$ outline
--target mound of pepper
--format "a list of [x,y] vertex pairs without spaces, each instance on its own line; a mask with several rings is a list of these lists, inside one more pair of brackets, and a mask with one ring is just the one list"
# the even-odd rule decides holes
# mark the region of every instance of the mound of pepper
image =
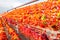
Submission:
[[[12,36],[12,37],[10,37],[11,40],[20,40],[21,38],[19,37],[19,33],[22,33],[23,35],[30,40],[59,40],[60,39],[60,1],[59,0],[49,0],[47,2],[41,2],[33,5],[30,5],[22,8],[15,8],[14,10],[6,12],[3,15],[1,15],[2,17],[1,17],[2,23],[1,24],[3,24],[4,26],[3,28],[6,27],[8,32],[8,35]],[[50,33],[51,34],[47,33],[48,30],[50,30],[50,31],[54,31],[54,32]],[[53,39],[51,38],[52,35]],[[48,29],[48,30],[45,30],[45,29]],[[18,32],[15,32],[15,30]],[[56,35],[53,35],[56,34]],[[56,31],[57,31],[57,32]],[[55,32],[56,32],[56,33]],[[49,35],[48,35],[49,34]],[[6,40],[7,40],[7,39]]]

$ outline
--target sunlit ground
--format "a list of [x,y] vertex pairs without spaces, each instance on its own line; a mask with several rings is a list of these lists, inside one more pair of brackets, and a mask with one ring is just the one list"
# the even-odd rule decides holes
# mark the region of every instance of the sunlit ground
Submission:
[[[32,1],[30,0],[0,0],[0,13],[6,12],[6,11],[16,7],[28,2]],[[45,0],[38,0],[42,2],[43,1]]]

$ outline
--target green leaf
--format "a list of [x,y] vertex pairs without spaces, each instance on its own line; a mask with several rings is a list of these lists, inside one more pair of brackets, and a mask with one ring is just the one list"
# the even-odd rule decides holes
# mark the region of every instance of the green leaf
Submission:
[[46,18],[46,16],[44,15],[42,15],[41,20],[45,20]]
[[58,13],[57,16],[57,18],[60,18],[60,13]]

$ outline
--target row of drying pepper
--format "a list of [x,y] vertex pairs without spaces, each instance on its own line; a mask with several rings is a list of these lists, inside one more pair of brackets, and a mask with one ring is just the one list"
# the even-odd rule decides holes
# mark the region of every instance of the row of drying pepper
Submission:
[[[8,31],[8,34],[10,33],[10,35],[13,35],[13,32],[12,33],[10,33],[12,29],[12,31],[14,31],[14,29],[10,28],[11,26],[8,26],[11,25],[15,27],[16,25],[18,25],[17,29],[24,35],[27,37],[30,38],[30,40],[53,40],[49,38],[49,35],[46,34],[46,32],[42,32],[41,30],[40,33],[39,32],[37,33],[35,31],[32,31],[32,27],[34,28],[37,28],[40,29],[40,26],[42,28],[48,29],[53,31],[59,31],[60,32],[59,30],[60,30],[60,1],[59,0],[50,0],[46,2],[40,2],[40,3],[29,6],[23,8],[17,8],[14,10],[9,12],[7,12],[4,15],[2,15],[2,18],[3,20],[2,21],[5,21],[6,18],[6,22],[5,23],[3,22],[5,25]],[[19,38],[17,37],[16,36],[17,36],[15,32],[14,33],[15,36],[14,35],[12,39],[15,38],[15,37],[18,38],[18,39],[15,40],[19,40]],[[60,37],[60,33],[58,33],[56,38],[59,38]],[[25,27],[26,25],[28,25],[28,27]],[[31,25],[34,25],[31,27]],[[33,29],[33,30],[35,30],[35,29]],[[30,25],[30,28],[29,28]],[[6,23],[6,22],[8,22]],[[8,24],[10,24],[8,25]],[[25,26],[24,26],[25,25]],[[39,33],[39,34],[38,34]],[[54,34],[54,33],[53,33]],[[43,36],[42,36],[43,35]],[[58,40],[58,39],[57,40]]]

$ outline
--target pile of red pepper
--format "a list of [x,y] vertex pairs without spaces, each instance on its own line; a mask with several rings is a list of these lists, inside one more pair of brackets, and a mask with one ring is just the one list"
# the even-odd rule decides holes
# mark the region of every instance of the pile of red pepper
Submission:
[[[6,37],[5,35],[7,35],[7,33],[5,34],[5,31],[4,34],[1,34],[5,36],[5,38],[4,37],[1,39],[2,40],[6,38],[6,40],[9,40],[7,38],[10,37],[10,40],[23,40],[20,38],[19,33],[22,33],[26,38],[29,38],[29,40],[58,40],[60,38],[60,31],[59,31],[60,30],[60,1],[59,0],[48,0],[47,2],[41,2],[37,4],[31,5],[22,8],[17,8],[9,12],[7,12],[2,15],[1,15],[2,17],[0,18],[1,21],[0,21],[0,25],[3,29],[0,30],[0,31],[2,30],[3,31],[3,29],[5,29],[6,28],[9,36]],[[59,31],[59,33],[57,34],[57,36],[55,36],[55,38],[51,39],[51,35],[54,36],[51,34],[51,35],[47,35],[46,30],[43,30],[41,28],[48,29],[52,31]],[[15,29],[17,32],[15,32]],[[4,28],[4,27],[6,27]],[[1,33],[3,33],[1,32]],[[54,34],[54,33],[53,33]]]

